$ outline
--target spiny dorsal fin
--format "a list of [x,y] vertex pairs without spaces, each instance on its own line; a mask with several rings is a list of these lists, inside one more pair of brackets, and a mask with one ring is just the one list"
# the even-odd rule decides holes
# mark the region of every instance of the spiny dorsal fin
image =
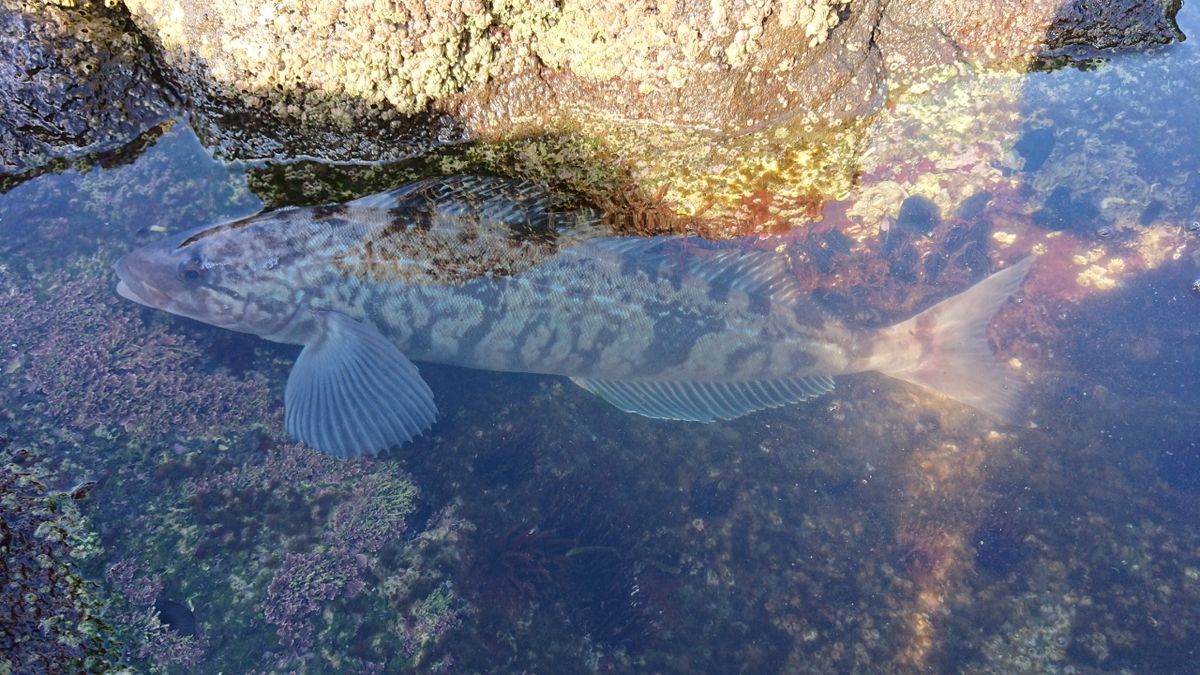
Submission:
[[513,276],[554,257],[559,251],[594,238],[611,234],[602,224],[599,210],[571,206],[533,182],[482,176],[452,176],[418,181],[387,192],[354,200],[345,206],[345,217],[374,223],[366,234],[337,255],[333,261],[341,273],[385,282],[396,281],[416,285],[457,285],[481,278]]
[[622,411],[659,419],[704,422],[733,419],[755,411],[809,400],[831,391],[835,385],[831,377],[818,376],[731,383],[695,382],[613,381],[582,378],[571,378],[574,383],[604,399]]
[[522,239],[552,238],[567,229],[594,227],[599,224],[601,214],[595,210],[568,206],[563,200],[540,185],[531,181],[487,176],[455,175],[419,180],[386,192],[360,198],[347,203],[347,207],[406,212],[429,229],[456,229],[464,227],[505,229],[512,237]]

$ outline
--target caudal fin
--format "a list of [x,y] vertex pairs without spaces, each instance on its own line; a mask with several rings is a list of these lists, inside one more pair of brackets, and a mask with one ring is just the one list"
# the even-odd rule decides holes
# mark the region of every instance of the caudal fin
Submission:
[[960,294],[947,299],[910,319],[881,331],[875,343],[870,360],[872,368],[893,377],[930,389],[1008,422],[1014,422],[1024,398],[1025,386],[991,351],[986,333],[990,320],[1008,298],[1020,288],[1034,261],[1030,256],[1003,270],[992,275]]

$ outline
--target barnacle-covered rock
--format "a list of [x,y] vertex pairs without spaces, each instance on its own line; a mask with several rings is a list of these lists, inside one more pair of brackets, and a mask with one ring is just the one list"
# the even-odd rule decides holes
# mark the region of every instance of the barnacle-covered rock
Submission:
[[[502,155],[535,157],[516,174],[605,196],[631,187],[645,204],[663,203],[683,217],[704,213],[737,224],[736,231],[770,231],[819,216],[821,200],[851,189],[865,144],[863,119],[881,108],[888,87],[909,86],[960,60],[1024,65],[1046,50],[1050,29],[1074,25],[1053,0],[1024,3],[1016,13],[1008,6],[969,8],[941,0],[891,4],[875,0],[718,0],[708,3],[611,4],[594,0],[481,2],[477,0],[430,0],[422,3],[360,2],[325,6],[288,0],[205,0],[127,0],[132,17],[156,47],[165,71],[192,102],[192,122],[206,142],[230,158],[309,157],[342,161],[392,161],[428,155],[432,149],[469,139],[497,149],[492,163],[463,152],[445,155],[443,164],[470,162],[480,169],[513,173]],[[1108,10],[1131,2],[1112,0],[1090,15],[1089,31],[1058,30],[1071,41],[1084,34],[1101,46],[1164,42],[1177,37],[1171,2],[1139,1],[1140,15]],[[591,182],[598,166],[621,168],[630,180],[623,184]]]
[[[509,135],[518,129],[539,131],[558,121],[584,125],[591,118],[634,125],[644,123],[735,136],[797,118],[812,122],[845,119],[873,109],[884,81],[883,59],[893,74],[906,75],[910,65],[945,65],[963,54],[981,62],[1030,57],[1044,48],[1050,30],[1054,41],[1107,47],[1171,41],[1179,36],[1170,2],[1113,0],[1093,9],[1043,0],[1020,7],[969,8],[941,0],[887,5],[876,0],[716,0],[710,3],[664,2],[626,5],[579,0],[557,4],[533,0],[486,4],[477,0],[431,0],[419,3],[361,2],[324,6],[290,0],[232,1],[128,0],[135,22],[155,41],[172,75],[195,102],[205,127],[223,147],[237,154],[316,154],[335,159],[393,159],[463,136]],[[241,115],[219,124],[217,118],[232,111],[256,112],[256,119]],[[325,143],[343,134],[349,141]]]

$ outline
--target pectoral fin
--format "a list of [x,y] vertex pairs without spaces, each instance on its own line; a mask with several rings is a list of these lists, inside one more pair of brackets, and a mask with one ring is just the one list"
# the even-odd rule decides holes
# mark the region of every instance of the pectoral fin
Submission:
[[431,391],[414,366],[395,345],[373,327],[336,312],[316,312],[320,333],[305,345],[290,374],[285,391],[285,424],[290,436],[322,451],[340,457],[374,455],[383,450],[407,442],[429,427],[437,415]]

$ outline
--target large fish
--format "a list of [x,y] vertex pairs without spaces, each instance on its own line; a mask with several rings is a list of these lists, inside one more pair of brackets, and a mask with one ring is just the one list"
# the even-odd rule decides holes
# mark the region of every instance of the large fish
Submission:
[[989,350],[985,332],[991,316],[1022,284],[1033,259],[1026,258],[908,320],[883,330],[852,331],[805,296],[790,274],[784,256],[737,241],[717,242],[691,237],[605,237],[596,211],[561,207],[534,184],[496,178],[459,176],[421,181],[341,205],[283,209],[185,232],[128,254],[117,263],[118,294],[145,305],[277,342],[304,345],[285,385],[285,419],[289,435],[323,451],[345,457],[369,455],[406,442],[430,426],[437,415],[432,392],[409,359],[491,370],[563,375],[624,411],[656,418],[710,422],[809,399],[832,390],[835,375],[874,370],[931,389],[1007,421],[1021,402],[1021,386]]

